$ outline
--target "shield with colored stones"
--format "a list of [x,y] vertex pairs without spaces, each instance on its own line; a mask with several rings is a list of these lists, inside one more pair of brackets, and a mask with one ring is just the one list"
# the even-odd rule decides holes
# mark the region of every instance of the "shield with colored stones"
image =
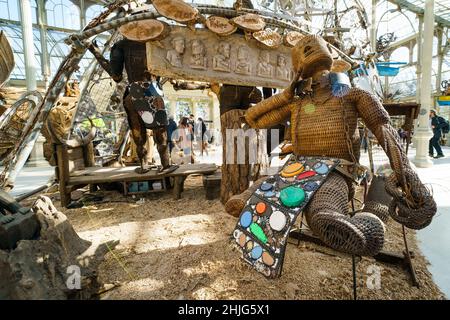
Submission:
[[301,157],[293,155],[284,166],[280,173],[266,179],[250,198],[242,211],[233,234],[237,247],[241,251],[243,259],[259,272],[270,278],[278,277],[281,273],[286,246],[290,231],[297,217],[306,206],[314,194],[326,179],[328,175],[339,163],[338,159],[310,157]]

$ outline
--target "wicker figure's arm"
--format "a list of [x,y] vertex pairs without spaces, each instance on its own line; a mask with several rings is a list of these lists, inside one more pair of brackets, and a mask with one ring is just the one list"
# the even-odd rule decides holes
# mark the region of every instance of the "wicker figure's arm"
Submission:
[[294,94],[299,78],[299,74],[297,74],[291,83],[289,87],[285,89],[282,93],[277,94],[263,100],[247,110],[245,117],[246,122],[252,127],[262,129],[271,127],[281,123],[290,116],[291,108],[290,104],[294,99]]
[[394,198],[389,209],[392,218],[410,228],[417,229],[422,229],[430,223],[437,209],[435,201],[429,191],[423,184],[414,170],[410,167],[408,159],[400,144],[398,133],[389,122],[389,115],[377,98],[364,90],[353,88],[346,97],[355,103],[359,113],[367,126],[371,130],[386,153],[390,161],[391,166],[394,172],[387,180],[386,187],[387,192]]

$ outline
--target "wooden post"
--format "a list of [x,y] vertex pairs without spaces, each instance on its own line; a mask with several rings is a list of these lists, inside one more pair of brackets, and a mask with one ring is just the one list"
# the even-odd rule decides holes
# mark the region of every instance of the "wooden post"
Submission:
[[187,178],[184,176],[180,175],[174,177],[174,186],[173,191],[174,197],[175,199],[179,199],[181,198],[181,194],[184,188],[184,180]]
[[68,157],[67,148],[65,145],[56,145],[57,169],[58,171],[59,187],[61,202],[61,206],[65,207],[69,204],[71,200],[70,191],[68,191],[67,184],[69,177]]
[[[95,159],[93,143],[91,142],[89,143],[83,147],[83,151],[84,163],[85,167],[94,167],[95,165]],[[97,185],[95,184],[90,184],[89,187],[90,192],[94,192],[97,191]]]
[[[237,139],[233,137],[234,141],[227,142],[227,129],[242,129],[242,124],[241,117],[245,116],[245,110],[234,109],[224,113],[221,117],[221,129],[223,145],[223,151],[222,156],[223,160],[222,169],[221,192],[221,201],[223,205],[234,195],[244,192],[249,186],[250,181],[252,180],[251,165],[249,162],[249,141],[245,141],[245,146],[244,150],[239,150]],[[239,152],[245,152],[245,164],[238,164],[237,162]],[[233,161],[231,163],[227,163],[227,157],[229,160],[232,156]],[[227,150],[227,143],[229,147],[233,145],[232,150]],[[255,181],[259,174],[254,177]],[[227,154],[228,151],[234,154]]]

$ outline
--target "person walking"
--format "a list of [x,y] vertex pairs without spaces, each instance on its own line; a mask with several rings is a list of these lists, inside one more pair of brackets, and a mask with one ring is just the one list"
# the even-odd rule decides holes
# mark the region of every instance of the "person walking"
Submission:
[[[442,117],[438,116],[436,110],[431,109],[429,115],[431,122],[431,127],[433,132],[433,136],[430,140],[429,145],[429,156],[434,158],[436,159],[444,157],[441,147],[439,143],[440,139],[442,135],[442,129],[446,122]],[[434,149],[436,149],[437,155],[433,157],[434,153]]]
[[206,149],[208,141],[207,137],[206,136],[207,129],[206,125],[201,117],[198,118],[196,134],[196,139],[200,149],[201,156],[203,156],[204,152],[208,155],[207,149]]
[[171,116],[169,116],[169,120],[167,128],[168,137],[169,151],[171,153],[174,146],[174,137],[172,137],[173,134],[177,128],[177,125],[175,121],[174,122],[174,118],[171,114]]
[[192,146],[192,138],[193,136],[192,127],[189,123],[189,119],[187,117],[183,117],[180,121],[180,123],[178,127],[178,137],[177,142],[179,145],[181,150],[182,150],[185,157],[190,156],[191,163],[194,163],[194,160]]

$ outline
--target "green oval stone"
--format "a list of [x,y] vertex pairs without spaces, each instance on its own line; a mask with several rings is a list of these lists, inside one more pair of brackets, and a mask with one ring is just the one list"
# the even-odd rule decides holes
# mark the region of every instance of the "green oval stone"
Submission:
[[264,232],[262,228],[257,224],[256,223],[252,223],[250,226],[250,230],[255,237],[259,239],[261,242],[266,243],[267,243],[267,237]]
[[305,194],[304,190],[298,187],[293,186],[289,186],[281,191],[280,194],[280,200],[283,205],[287,207],[296,207],[300,205],[305,199]]

